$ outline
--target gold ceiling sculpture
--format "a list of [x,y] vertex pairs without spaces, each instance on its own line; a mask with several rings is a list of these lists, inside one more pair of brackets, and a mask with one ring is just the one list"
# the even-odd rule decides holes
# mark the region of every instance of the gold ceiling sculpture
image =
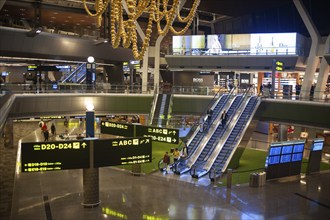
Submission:
[[[147,48],[148,48],[153,25],[156,23],[159,36],[165,36],[170,31],[176,35],[182,35],[187,31],[193,20],[196,10],[199,5],[201,0],[195,0],[188,15],[185,17],[181,17],[179,12],[180,8],[181,0],[171,0],[171,6],[169,3],[170,0],[93,0],[95,13],[92,13],[87,6],[87,0],[83,0],[85,10],[89,15],[97,18],[97,27],[100,27],[102,22],[102,16],[110,3],[110,24],[111,42],[113,47],[117,48],[121,43],[124,48],[129,48],[131,45],[134,58],[138,60],[142,59]],[[137,28],[138,18],[142,16],[143,13],[147,14],[148,19],[148,23],[142,45],[139,51],[137,43]],[[179,21],[186,24],[182,30],[176,31],[172,25],[174,20],[177,17]],[[127,17],[126,21],[123,16],[123,3],[125,2],[128,8]],[[165,23],[165,25],[161,25],[161,21]]]

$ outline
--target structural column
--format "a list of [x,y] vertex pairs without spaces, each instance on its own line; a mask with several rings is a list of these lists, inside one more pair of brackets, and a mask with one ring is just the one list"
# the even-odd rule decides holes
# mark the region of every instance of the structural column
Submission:
[[278,133],[278,141],[287,141],[288,137],[287,133],[288,131],[288,126],[286,125],[279,124]]
[[302,85],[301,92],[301,98],[305,98],[309,97],[311,88],[316,70],[319,63],[318,52],[318,48],[321,42],[321,38],[319,33],[316,27],[306,9],[301,1],[302,0],[293,0],[294,3],[307,29],[311,37],[312,43],[308,59],[305,73],[304,78]]
[[[314,96],[317,99],[323,99],[324,90],[325,90],[328,77],[330,68],[329,69],[329,65],[327,62],[324,57],[322,57],[320,66],[319,71],[319,73],[315,89]],[[329,52],[330,40],[330,35],[328,35],[327,39],[324,45],[323,55]]]
[[[94,168],[94,143],[92,139],[90,142],[90,168],[87,168],[83,169],[83,200],[84,198],[82,205],[85,207],[95,207],[99,205],[100,204],[99,195],[99,170],[98,168]],[[90,107],[86,106],[87,107],[86,116],[86,137],[93,138],[94,136],[94,123],[95,121],[94,116],[94,112],[93,110],[94,106]]]
[[4,142],[4,146],[7,148],[12,148],[13,146],[13,120],[9,118],[8,118],[5,125],[4,130],[4,134],[3,132],[4,137],[3,138]]

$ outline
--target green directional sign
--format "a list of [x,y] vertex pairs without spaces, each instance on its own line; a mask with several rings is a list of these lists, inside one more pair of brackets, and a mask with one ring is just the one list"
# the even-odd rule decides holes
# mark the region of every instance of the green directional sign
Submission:
[[114,135],[128,137],[134,137],[134,124],[122,123],[115,122],[101,121],[101,133]]
[[149,137],[154,141],[163,142],[167,143],[178,144],[179,142],[179,130],[177,129],[162,128],[158,127],[141,126],[137,126],[136,129],[136,136],[139,137]]
[[[135,124],[122,123],[103,121],[101,123],[101,133],[109,134],[127,137],[149,137],[154,141],[176,144],[180,143],[179,142],[179,131],[178,129],[174,129],[155,127],[139,125]],[[134,134],[134,130],[135,128],[135,132]]]
[[102,167],[109,166],[122,165],[137,164],[148,163],[152,161],[152,142],[150,138],[140,137],[136,138],[130,138],[110,139],[94,140],[94,167]]
[[90,168],[90,145],[89,141],[80,140],[78,141],[69,141],[47,142],[39,142],[21,143],[21,172],[30,172],[51,171],[71,169]]

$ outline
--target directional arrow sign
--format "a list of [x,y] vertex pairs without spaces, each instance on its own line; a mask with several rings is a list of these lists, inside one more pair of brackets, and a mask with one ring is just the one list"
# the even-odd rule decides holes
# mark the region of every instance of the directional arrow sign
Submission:
[[101,133],[114,135],[128,137],[133,137],[134,135],[134,124],[122,123],[114,122],[102,121],[101,124]]
[[138,137],[140,138],[128,138],[114,139],[110,139],[94,140],[94,167],[100,167],[120,165],[138,164],[151,162],[152,158],[152,144],[150,138]]
[[47,142],[39,142],[21,143],[21,156],[22,172],[31,172],[50,171],[70,169],[74,169],[89,168],[90,164],[90,152],[89,141],[80,140],[78,141],[69,141]]
[[163,142],[167,143],[178,144],[179,142],[179,130],[177,129],[162,128],[158,127],[142,126],[138,126],[137,124],[136,129],[136,136],[139,137],[139,136],[144,137],[149,137],[154,141]]

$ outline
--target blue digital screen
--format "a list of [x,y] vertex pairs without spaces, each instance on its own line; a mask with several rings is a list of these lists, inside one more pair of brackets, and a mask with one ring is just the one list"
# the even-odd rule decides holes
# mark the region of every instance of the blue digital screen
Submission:
[[270,156],[275,155],[280,155],[281,153],[281,146],[277,147],[271,147],[270,150],[269,156],[270,154]]
[[281,157],[280,162],[283,163],[291,162],[291,154],[287,154],[285,155],[281,155]]
[[291,154],[292,153],[293,147],[294,146],[291,145],[287,146],[283,146],[282,149],[282,154]]
[[304,144],[302,143],[303,144],[298,144],[294,145],[293,152],[294,153],[300,153],[304,151]]
[[292,155],[292,161],[301,161],[303,157],[303,154],[301,153],[295,153],[293,154]]
[[270,156],[268,159],[268,163],[269,165],[274,164],[278,164],[280,160],[280,156]]
[[313,147],[313,151],[319,151],[323,149],[323,142],[314,142]]

